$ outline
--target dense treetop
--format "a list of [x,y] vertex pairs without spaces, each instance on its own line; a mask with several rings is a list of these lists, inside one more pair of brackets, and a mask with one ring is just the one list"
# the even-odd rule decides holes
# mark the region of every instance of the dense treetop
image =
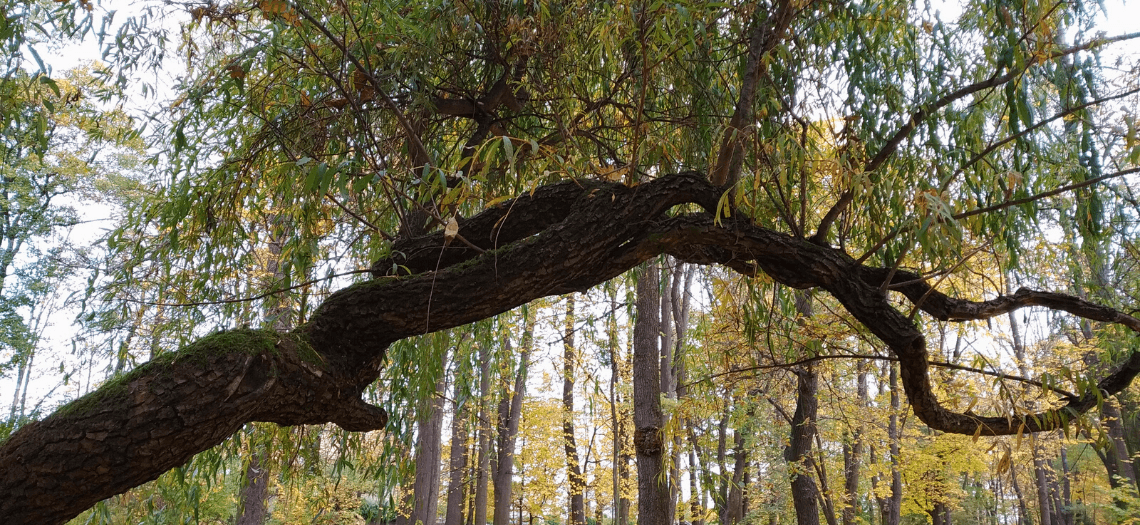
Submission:
[[[124,220],[106,239],[108,255],[90,289],[89,321],[114,331],[128,319],[155,319],[149,355],[119,353],[116,374],[132,360],[149,361],[45,421],[27,425],[0,448],[1,486],[26,496],[9,504],[28,515],[57,521],[185,462],[254,420],[290,425],[333,422],[353,432],[383,428],[389,415],[359,398],[381,375],[388,346],[406,338],[479,321],[541,297],[589,289],[664,253],[689,263],[722,265],[761,284],[822,290],[850,330],[836,340],[863,342],[900,361],[902,384],[916,415],[932,428],[963,434],[1014,434],[1053,429],[1127,386],[1140,369],[1135,337],[1133,261],[1137,206],[1136,55],[1114,54],[1138,37],[1098,31],[1099,6],[1077,2],[974,2],[940,9],[922,2],[454,2],[240,1],[155,3],[102,24],[105,6],[85,2],[2,4],[0,33],[12,58],[2,88],[5,147],[46,148],[51,120],[69,100],[35,50],[57,35],[87,36],[107,46],[106,63],[92,67],[109,102],[148,76],[177,71],[171,91],[144,89],[157,105],[145,119],[150,158],[133,185],[117,194]],[[1066,378],[1047,378],[1042,398],[1029,404],[1006,391],[976,408],[944,408],[929,373],[928,332],[937,321],[988,320],[1031,305],[1056,311],[1050,322],[1081,329],[1101,352]],[[288,334],[234,330],[189,344],[209,326],[271,325],[283,308],[297,313]],[[59,466],[79,463],[85,474],[57,480]]]

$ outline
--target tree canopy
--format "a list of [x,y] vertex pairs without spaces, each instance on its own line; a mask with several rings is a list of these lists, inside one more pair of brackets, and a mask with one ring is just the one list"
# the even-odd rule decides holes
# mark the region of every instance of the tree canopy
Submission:
[[[402,340],[483,320],[544,297],[588,290],[665,254],[685,263],[722,266],[755,282],[822,293],[848,331],[835,339],[868,341],[899,362],[901,384],[915,415],[931,429],[965,435],[1014,435],[1057,429],[1125,388],[1140,371],[1133,275],[1140,145],[1136,142],[1137,56],[1118,51],[1140,35],[1100,33],[1098,6],[1077,2],[968,2],[952,15],[911,0],[857,3],[799,0],[765,2],[237,1],[154,5],[110,33],[106,83],[127,82],[167,51],[185,67],[150,118],[149,188],[124,197],[124,223],[107,237],[106,276],[90,293],[100,305],[92,320],[152,315],[169,321],[147,360],[41,420],[25,424],[0,445],[0,513],[20,523],[62,523],[103,499],[154,479],[255,421],[291,425],[332,422],[353,433],[386,428],[393,415],[361,398],[383,373],[389,348]],[[942,403],[931,368],[930,329],[935,323],[992,320],[1029,307],[1056,311],[1055,321],[1103,333],[1097,358],[1071,375],[1034,381],[1043,396],[1028,402],[1013,394],[974,408]],[[4,4],[2,35],[13,53],[34,44],[22,28],[52,20],[61,31],[81,31],[85,1],[37,11]],[[5,149],[41,114],[8,109],[29,82],[55,87],[52,77],[19,69],[3,78]],[[264,306],[297,311],[295,328],[258,330]],[[1041,252],[1063,244],[1058,261],[1038,262]],[[209,322],[228,329],[204,336]]]

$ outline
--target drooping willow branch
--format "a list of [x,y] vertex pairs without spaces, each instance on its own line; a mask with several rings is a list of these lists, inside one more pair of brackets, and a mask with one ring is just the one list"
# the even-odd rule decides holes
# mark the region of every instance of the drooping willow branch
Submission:
[[[491,260],[518,255],[515,246],[541,244],[555,240],[582,247],[582,253],[563,255],[583,263],[582,273],[596,272],[591,279],[583,276],[582,287],[551,288],[555,290],[579,290],[605,273],[614,275],[662,252],[687,262],[724,265],[749,276],[761,271],[780,283],[796,288],[820,288],[830,293],[899,358],[904,386],[917,415],[933,429],[961,433],[1009,434],[1058,428],[1073,414],[1086,411],[1097,403],[1098,391],[1070,400],[1060,409],[1031,414],[988,416],[951,412],[939,404],[930,381],[925,337],[912,320],[888,301],[884,281],[908,298],[916,307],[935,318],[957,320],[986,318],[1027,306],[1042,306],[1091,319],[1119,324],[1140,333],[1140,321],[1126,314],[1063,294],[1025,291],[982,303],[953,298],[933,289],[912,272],[864,266],[840,250],[758,227],[740,219],[715,221],[709,212],[669,217],[668,211],[679,204],[694,203],[714,211],[719,191],[696,173],[682,173],[632,188],[601,182],[571,182],[544,188],[469,220],[466,226],[474,243],[485,242]],[[402,266],[414,274],[432,269],[438,259],[441,233],[410,243],[402,265],[391,260],[379,261],[374,270]],[[1097,385],[1109,394],[1122,390],[1140,370],[1140,354],[1135,355]],[[461,247],[450,249],[441,268],[482,260],[473,250]],[[599,220],[621,227],[614,232],[586,232]],[[574,194],[572,205],[553,205]],[[493,246],[490,239],[497,239],[503,244]]]
[[[727,371],[710,374],[698,379],[681,384],[678,388],[687,387],[707,382],[717,378],[758,371],[790,368],[821,361],[851,359],[899,362],[899,357],[871,354],[837,354],[835,355],[819,355],[784,363],[774,363],[733,368]],[[1045,390],[1053,392],[1065,398],[1075,398],[1080,397],[1065,389],[1036,380],[1016,375],[939,361],[931,360],[930,365],[936,367],[973,373],[1026,384]]]
[[[358,283],[331,294],[304,324],[290,334],[243,330],[218,333],[146,364],[50,416],[21,428],[0,446],[0,494],[0,514],[16,523],[62,523],[100,500],[150,480],[225,439],[247,422],[264,421],[287,425],[333,422],[350,431],[376,430],[387,424],[387,414],[361,400],[361,393],[380,376],[387,347],[397,340],[480,321],[542,297],[589,289],[663,253],[697,264],[722,264],[748,276],[761,272],[793,288],[818,288],[831,294],[898,358],[904,389],[916,415],[932,429],[965,434],[1012,434],[1059,428],[1070,415],[1089,410],[1104,396],[1123,390],[1140,371],[1140,352],[1134,352],[1091,391],[1055,410],[987,416],[950,411],[939,404],[930,381],[925,338],[912,319],[898,311],[880,287],[889,269],[865,267],[840,250],[756,226],[734,214],[734,219],[715,220],[713,212],[722,191],[697,172],[666,176],[634,187],[594,181],[569,182],[539,189],[467,220],[460,228],[484,253],[465,246],[445,248],[441,232],[396,245],[394,258],[374,264],[373,273],[384,274],[393,267],[401,275]],[[890,279],[900,293],[938,319],[984,318],[1035,304],[1140,331],[1140,321],[1115,310],[1061,294],[1028,291],[976,303],[949,297],[902,270]],[[681,205],[696,205],[707,211],[670,216]]]

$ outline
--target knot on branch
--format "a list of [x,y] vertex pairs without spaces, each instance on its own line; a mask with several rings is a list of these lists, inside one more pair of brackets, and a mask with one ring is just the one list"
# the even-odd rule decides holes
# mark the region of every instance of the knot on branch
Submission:
[[446,239],[443,231],[398,240],[392,247],[391,256],[375,261],[370,268],[374,277],[393,275],[412,275],[449,268],[489,252],[529,239],[561,223],[563,229],[590,234],[597,233],[596,224],[624,225],[614,231],[626,234],[605,239],[620,244],[645,232],[646,227],[674,206],[693,203],[711,214],[716,212],[721,193],[699,172],[689,171],[663,176],[650,182],[633,187],[618,183],[584,179],[571,180],[541,187],[487,209],[468,219],[458,218],[458,237],[453,240]]
[[352,432],[364,432],[384,429],[388,421],[388,415],[383,408],[369,404],[358,398],[354,401],[348,401],[340,407],[340,411],[330,416],[329,420],[343,429]]
[[636,429],[634,437],[634,442],[637,453],[641,455],[653,456],[661,454],[663,449],[663,439],[661,429],[655,426],[649,426]]

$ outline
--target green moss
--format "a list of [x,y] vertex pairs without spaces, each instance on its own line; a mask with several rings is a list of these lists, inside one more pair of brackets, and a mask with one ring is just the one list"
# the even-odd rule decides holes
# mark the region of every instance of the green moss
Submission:
[[302,360],[320,364],[321,358],[302,337],[291,334],[281,334],[266,330],[241,329],[215,333],[204,337],[175,352],[167,352],[125,374],[108,381],[96,390],[59,408],[53,416],[60,417],[71,417],[80,416],[108,401],[125,397],[130,383],[145,375],[160,375],[168,372],[176,364],[205,365],[217,356],[236,353],[254,355],[269,354],[274,355],[278,352],[277,343],[281,338],[291,338],[296,344]]

